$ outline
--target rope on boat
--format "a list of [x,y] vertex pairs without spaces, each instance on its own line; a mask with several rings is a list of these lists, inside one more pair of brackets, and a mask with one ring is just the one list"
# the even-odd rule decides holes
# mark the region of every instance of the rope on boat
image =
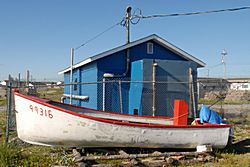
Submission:
[[170,118],[168,119],[173,120],[174,120],[182,117],[188,115],[188,113],[186,113],[179,116]]

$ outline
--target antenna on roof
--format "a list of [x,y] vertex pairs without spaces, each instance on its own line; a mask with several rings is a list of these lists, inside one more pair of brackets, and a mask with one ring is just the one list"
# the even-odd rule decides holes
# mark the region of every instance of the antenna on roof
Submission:
[[131,13],[132,7],[130,6],[129,5],[126,9],[125,17],[125,21],[126,33],[126,44],[130,43],[130,27]]

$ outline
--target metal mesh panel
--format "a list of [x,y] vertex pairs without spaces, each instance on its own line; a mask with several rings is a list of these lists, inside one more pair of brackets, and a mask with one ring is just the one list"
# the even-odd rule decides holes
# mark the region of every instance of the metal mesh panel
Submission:
[[[183,86],[184,83],[180,83],[156,82],[155,83],[148,81],[132,81],[134,82],[123,80],[119,80],[112,80],[106,81],[104,84],[98,85],[102,87],[98,90],[102,90],[102,92],[98,92],[98,96],[100,96],[103,98],[102,102],[104,102],[103,108],[107,111],[111,111],[115,112],[135,114],[145,115],[166,116],[173,116],[173,107],[175,99],[183,99],[188,101],[189,93],[187,83]],[[170,86],[172,84],[175,86]],[[155,108],[155,111],[152,110]]]
[[[163,81],[163,80],[154,82],[150,81],[130,81],[126,78],[115,78],[104,81],[106,82],[77,83],[81,89],[81,95],[85,95],[89,96],[89,100],[74,99],[73,104],[79,104],[85,107],[90,102],[96,103],[96,109],[97,109],[128,114],[153,115],[153,107],[155,107],[155,116],[173,116],[174,104],[174,99],[184,99],[193,110],[193,104],[188,102],[194,100],[189,96],[193,94],[195,98],[198,94],[200,104],[204,103],[216,111],[220,112],[224,112],[224,106],[228,103],[238,104],[240,106],[246,103],[249,104],[250,98],[250,84],[247,82],[231,82],[221,79],[201,79],[196,83],[172,81]],[[50,86],[42,85],[44,86],[35,86],[31,92],[32,94],[40,97],[57,101],[60,101],[63,95],[64,86]],[[15,112],[11,112],[10,111],[9,122],[9,129],[15,129]],[[198,85],[196,90],[190,90],[191,85]],[[26,87],[20,88],[21,92],[26,92]],[[12,110],[14,110],[14,102],[11,100]],[[69,103],[68,97],[64,102]],[[90,94],[86,94],[87,90],[90,90]],[[192,116],[189,112],[189,117],[193,117]],[[92,92],[92,90],[96,90],[96,92]],[[6,87],[1,89],[7,89]],[[199,110],[198,106],[196,109]],[[94,97],[91,95],[94,94]]]

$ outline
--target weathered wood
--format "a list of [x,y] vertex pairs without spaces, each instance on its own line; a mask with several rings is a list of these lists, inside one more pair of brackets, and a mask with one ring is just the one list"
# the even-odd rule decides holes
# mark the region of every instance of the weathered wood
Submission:
[[162,166],[168,163],[164,160],[150,160],[148,161],[141,161],[141,164],[144,166],[148,166],[152,167],[157,166],[157,167]]
[[121,150],[118,152],[120,155],[128,156],[126,155],[130,155],[125,152],[126,151]]
[[73,157],[74,155],[75,159],[77,159],[81,158],[81,154],[76,150],[78,149],[74,149],[72,150],[73,154]]
[[165,160],[168,164],[172,164],[174,161],[174,159],[170,157],[166,157],[168,158],[165,158]]
[[[196,157],[191,158],[181,159],[182,160],[177,160],[174,158],[169,157],[164,159],[151,158],[149,159],[137,161],[138,160],[133,159],[130,161],[124,161],[119,164],[119,166],[147,166],[154,167],[165,166],[171,164],[175,165],[182,164],[184,165],[193,163],[204,162],[210,161],[214,160],[214,157],[207,155],[205,156],[207,157],[202,157],[194,158]],[[94,167],[104,167],[111,166],[109,167],[118,166],[115,164],[95,164],[91,166]],[[208,157],[210,158],[207,158]]]
[[163,153],[141,154],[131,154],[113,155],[95,156],[83,156],[77,159],[76,161],[78,162],[83,161],[100,160],[110,160],[127,159],[145,158],[154,157],[162,157],[179,156],[194,156],[203,155],[207,155],[206,153],[188,152],[165,152],[167,153]]

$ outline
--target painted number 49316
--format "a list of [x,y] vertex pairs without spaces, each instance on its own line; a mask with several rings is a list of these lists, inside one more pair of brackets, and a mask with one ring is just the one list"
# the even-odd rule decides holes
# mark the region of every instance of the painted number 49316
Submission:
[[40,107],[40,108],[36,106],[30,105],[29,107],[31,111],[41,116],[47,117],[52,119],[53,118],[52,111],[51,110],[47,110],[43,108]]

